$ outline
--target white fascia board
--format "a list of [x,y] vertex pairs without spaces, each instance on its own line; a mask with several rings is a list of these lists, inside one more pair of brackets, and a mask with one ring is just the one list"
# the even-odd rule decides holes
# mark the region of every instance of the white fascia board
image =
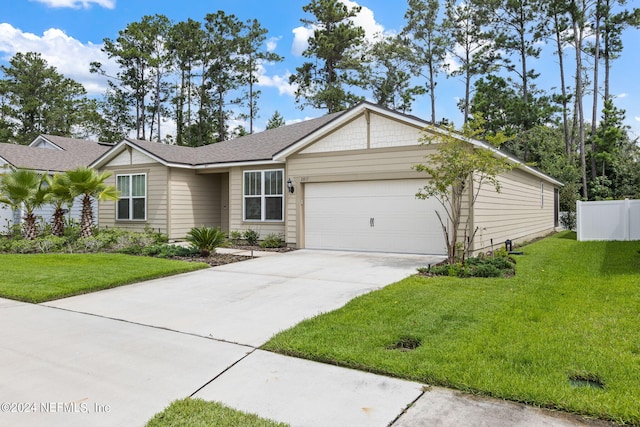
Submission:
[[123,152],[126,147],[129,147],[144,154],[161,164],[168,167],[192,169],[192,165],[181,164],[177,163],[170,163],[143,149],[125,139],[116,145],[88,166],[92,168],[99,168],[110,161],[119,154]]
[[266,166],[281,165],[285,164],[285,161],[271,160],[264,160],[260,161],[255,161],[233,162],[219,163],[198,165],[191,167],[197,170],[208,169],[226,169],[232,167],[258,166]]
[[53,147],[52,148],[62,151],[64,151],[63,148],[54,143],[46,138],[42,135],[40,135],[34,139],[28,146],[33,147],[41,140],[42,140]]

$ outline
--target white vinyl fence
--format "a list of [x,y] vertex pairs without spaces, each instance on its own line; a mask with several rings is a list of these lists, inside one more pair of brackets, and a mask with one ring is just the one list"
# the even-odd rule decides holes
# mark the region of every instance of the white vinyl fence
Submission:
[[640,200],[632,200],[627,199],[620,201],[599,201],[585,202],[577,201],[577,237],[578,241],[602,240],[612,241],[617,240],[640,240]]

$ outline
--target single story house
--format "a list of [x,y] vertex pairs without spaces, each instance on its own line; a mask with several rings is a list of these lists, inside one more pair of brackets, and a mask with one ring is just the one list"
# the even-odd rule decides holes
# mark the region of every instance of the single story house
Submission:
[[[150,227],[167,234],[171,240],[182,240],[193,226],[214,226],[228,232],[254,229],[263,237],[272,233],[280,235],[290,247],[305,248],[435,254],[446,254],[442,231],[434,210],[441,208],[435,200],[420,200],[414,196],[429,178],[411,168],[414,164],[423,162],[434,146],[420,143],[423,132],[441,133],[426,121],[364,102],[349,110],[203,147],[174,146],[145,141],[126,139],[105,151],[89,164],[96,169],[114,173],[109,182],[121,191],[120,201],[99,203],[99,225],[139,230]],[[471,218],[472,229],[479,228],[474,247],[474,251],[485,250],[492,243],[502,245],[505,240],[523,241],[549,233],[558,225],[558,191],[562,183],[512,157],[517,168],[498,177],[503,189],[498,194],[489,186],[484,187],[473,209],[466,212]],[[489,148],[484,142],[469,140],[472,145]],[[496,150],[496,155],[509,156]]]
[[[47,135],[40,135],[28,146],[12,144],[0,143],[0,175],[10,167],[21,169],[31,169],[43,173],[51,173],[62,172],[90,164],[109,150],[112,145],[78,139]],[[5,205],[0,204],[0,234],[4,233],[12,224],[21,222],[22,211],[13,211]],[[48,222],[53,214],[53,208],[49,206],[44,206],[36,210],[35,215]],[[70,213],[72,218],[80,219],[81,209],[80,203],[75,203]]]

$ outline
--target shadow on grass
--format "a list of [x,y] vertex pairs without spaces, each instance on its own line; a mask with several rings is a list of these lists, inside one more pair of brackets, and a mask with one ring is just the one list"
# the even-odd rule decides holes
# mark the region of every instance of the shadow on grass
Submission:
[[558,237],[560,239],[575,240],[573,241],[577,240],[577,233],[573,231],[568,232],[564,233]]
[[640,241],[610,241],[605,243],[604,257],[602,265],[600,270],[602,274],[609,275],[619,275],[640,274]]

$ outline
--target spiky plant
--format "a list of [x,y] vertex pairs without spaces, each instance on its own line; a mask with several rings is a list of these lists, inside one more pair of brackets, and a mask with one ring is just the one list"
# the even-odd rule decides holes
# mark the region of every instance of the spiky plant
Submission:
[[186,239],[193,247],[200,251],[201,256],[208,257],[211,253],[215,253],[215,249],[225,241],[227,235],[218,227],[214,228],[210,227],[193,227],[188,233]]
[[108,172],[99,173],[94,169],[86,167],[79,167],[66,173],[71,194],[74,198],[80,196],[82,197],[81,232],[81,237],[90,237],[93,233],[93,218],[92,199],[100,200],[117,200],[119,196],[115,186],[105,184],[105,182],[112,174]]
[[37,238],[38,232],[34,210],[45,204],[45,197],[48,190],[46,185],[44,176],[32,170],[20,169],[11,169],[10,172],[0,176],[0,203],[4,203],[15,209],[23,209],[23,234],[26,239],[31,240]]

